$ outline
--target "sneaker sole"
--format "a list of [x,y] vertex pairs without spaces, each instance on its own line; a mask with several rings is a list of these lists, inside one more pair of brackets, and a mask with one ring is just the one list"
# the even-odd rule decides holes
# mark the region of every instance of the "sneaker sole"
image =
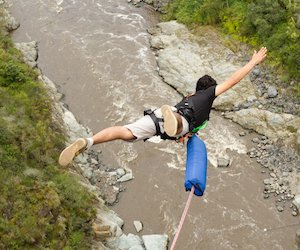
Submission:
[[74,158],[78,152],[86,146],[86,142],[85,139],[81,138],[77,140],[69,146],[64,149],[61,153],[58,161],[60,165],[64,167],[71,163]]
[[161,108],[162,115],[164,119],[164,130],[167,134],[169,136],[175,136],[177,132],[178,126],[178,122],[173,111],[172,111],[171,107],[167,105],[163,105]]

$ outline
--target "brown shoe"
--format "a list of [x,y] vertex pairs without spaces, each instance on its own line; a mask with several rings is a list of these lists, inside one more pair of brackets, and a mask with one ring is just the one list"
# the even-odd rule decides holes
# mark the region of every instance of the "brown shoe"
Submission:
[[167,134],[169,136],[174,136],[177,134],[178,126],[178,121],[176,117],[174,112],[172,110],[171,106],[167,105],[163,105],[161,108],[162,115],[164,120],[164,130]]
[[85,150],[87,145],[87,141],[83,138],[79,138],[73,143],[64,149],[61,153],[58,161],[60,165],[64,167],[71,163],[75,156],[76,156],[80,153],[81,153]]

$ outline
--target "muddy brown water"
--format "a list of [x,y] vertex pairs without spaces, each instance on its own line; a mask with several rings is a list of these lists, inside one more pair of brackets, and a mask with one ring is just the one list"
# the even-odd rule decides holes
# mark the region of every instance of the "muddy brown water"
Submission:
[[[18,42],[38,41],[39,49],[38,64],[44,74],[56,83],[60,92],[65,95],[64,101],[82,124],[91,128],[94,133],[107,126],[125,124],[134,120],[142,115],[144,108],[158,107],[165,103],[174,104],[182,97],[177,92],[163,83],[157,73],[157,67],[154,54],[149,47],[149,36],[145,30],[158,22],[157,14],[148,7],[135,8],[124,0],[91,0],[87,1],[71,0],[25,0],[11,0],[12,5],[11,12],[21,23],[21,27],[13,33],[13,39]],[[295,249],[295,233],[297,226],[284,226],[296,223],[297,219],[292,216],[287,203],[283,213],[277,212],[274,200],[263,200],[263,180],[268,174],[261,174],[261,167],[246,155],[247,149],[252,148],[251,138],[257,136],[251,133],[244,137],[237,135],[244,129],[229,121],[223,119],[220,113],[213,112],[209,126],[201,135],[207,145],[209,157],[207,188],[204,197],[194,197],[176,248],[181,250],[194,249]],[[121,142],[113,142],[95,147],[103,152],[104,162],[110,166],[129,168],[133,170],[135,178],[126,184],[126,191],[121,194],[118,202],[113,208],[125,222],[124,233],[136,233],[133,226],[133,220],[143,221],[144,228],[140,234],[168,234],[172,240],[188,195],[184,190],[185,146],[166,141],[161,143],[143,142],[133,144]],[[215,167],[217,157],[225,155],[231,159],[231,167],[222,169]]]

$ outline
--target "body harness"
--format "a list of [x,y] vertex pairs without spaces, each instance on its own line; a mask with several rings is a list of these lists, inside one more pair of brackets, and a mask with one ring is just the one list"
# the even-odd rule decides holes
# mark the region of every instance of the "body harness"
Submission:
[[[194,116],[194,112],[193,105],[191,101],[188,97],[185,97],[182,101],[175,106],[177,110],[177,113],[184,117],[187,121],[189,124],[189,132],[182,136],[178,137],[172,137],[168,136],[165,132],[163,133],[161,132],[159,122],[163,122],[163,118],[159,118],[154,114],[154,110],[149,109],[144,111],[144,115],[149,115],[153,121],[155,125],[156,131],[156,136],[160,136],[162,140],[174,140],[178,142],[183,142],[185,138],[190,137],[194,134],[198,132],[199,130],[203,129],[207,126],[208,120],[206,120],[201,124],[197,126],[196,122],[196,118]],[[148,138],[143,141],[145,141],[150,138]]]

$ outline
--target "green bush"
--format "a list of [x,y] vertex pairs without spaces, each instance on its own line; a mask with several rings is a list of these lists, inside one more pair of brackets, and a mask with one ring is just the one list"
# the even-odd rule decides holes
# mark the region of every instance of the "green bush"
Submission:
[[37,81],[37,74],[22,61],[22,56],[13,46],[11,40],[0,32],[0,215],[0,249],[90,249],[92,237],[91,230],[91,224],[96,215],[93,207],[94,197],[79,185],[77,181],[56,165],[60,150],[63,148],[65,139],[59,125],[52,122],[52,102],[42,84]]
[[200,0],[196,1],[184,0],[172,0],[166,9],[168,13],[162,18],[165,20],[175,19],[187,25],[214,25],[220,28],[226,34],[230,34],[232,38],[248,43],[253,46],[257,47],[263,45],[268,47],[270,54],[270,61],[277,67],[280,74],[286,74],[288,78],[293,78],[297,83],[295,86],[295,93],[300,99],[300,86],[299,82],[300,76],[300,26],[299,22],[300,10],[300,2],[296,0],[249,0],[245,1],[237,0]]

